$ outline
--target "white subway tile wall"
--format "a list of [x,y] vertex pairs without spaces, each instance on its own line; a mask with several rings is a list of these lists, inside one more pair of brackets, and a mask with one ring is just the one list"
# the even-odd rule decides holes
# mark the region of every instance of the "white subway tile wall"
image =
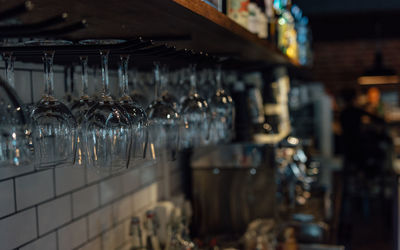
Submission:
[[73,213],[73,217],[76,218],[95,209],[99,206],[100,202],[99,201],[99,197],[100,193],[99,192],[99,188],[97,184],[90,186],[74,193],[72,195]]
[[85,184],[85,172],[86,172],[84,168],[79,168],[71,166],[67,166],[67,167],[56,168],[55,171],[56,194],[56,195],[60,195],[70,191],[75,190],[81,187]]
[[66,223],[72,220],[71,201],[71,195],[65,195],[65,196],[55,199],[37,207],[39,223],[39,235],[42,235],[52,230],[57,228]]
[[97,238],[89,242],[83,246],[77,249],[80,250],[97,250],[101,249],[101,237],[97,237]]
[[140,172],[141,168],[137,169],[135,169],[122,176],[123,189],[123,193],[126,194],[138,189],[141,185]]
[[58,230],[58,237],[59,245],[58,249],[61,250],[68,250],[73,249],[83,244],[88,240],[87,229],[87,218],[83,218],[70,224]]
[[89,238],[93,238],[99,235],[103,232],[112,227],[113,223],[112,205],[109,205],[98,210],[88,216],[89,223],[89,230],[88,228],[89,234]]
[[129,218],[131,215],[132,208],[131,203],[131,197],[129,196],[126,197],[114,203],[112,207],[113,209],[113,217],[114,215],[113,221],[116,223],[122,222],[125,219]]
[[16,193],[16,197],[17,211],[25,208],[39,203],[54,197],[53,172],[53,170],[46,170],[15,178]]
[[37,238],[37,224],[35,210],[36,209],[32,208],[13,215],[1,220],[0,223],[0,235],[1,249],[13,249],[25,243]]
[[[132,216],[142,216],[147,208],[152,205],[160,199],[159,193],[163,188],[164,173],[161,166],[153,161],[145,160],[125,172],[112,175],[99,173],[91,169],[65,167],[47,170],[35,170],[32,165],[15,168],[6,168],[0,169],[0,236],[1,250],[67,250],[100,250],[129,249],[129,224]],[[15,69],[16,86],[17,92],[24,103],[30,103],[38,101],[44,92],[42,65],[16,62]],[[64,78],[64,68],[57,66],[55,70],[55,96],[62,99],[65,95]],[[89,77],[90,91],[94,91],[93,83],[100,80],[98,74],[96,78]],[[0,61],[0,76],[4,77],[4,63]],[[111,83],[117,83],[116,72],[112,72]],[[73,79],[79,83],[80,77],[78,71]],[[88,73],[93,76],[92,69]],[[113,86],[113,92],[117,91]]]
[[20,168],[0,168],[0,181],[6,179],[14,177],[23,175],[28,173],[32,173],[34,170],[33,164],[29,166],[24,166]]
[[0,217],[13,213],[15,210],[14,188],[14,181],[12,180],[7,180],[9,181],[0,182],[0,202],[1,200],[0,207]]
[[104,234],[103,235],[102,239],[103,239],[102,245],[103,243],[103,249],[118,249],[122,247],[128,239],[128,237],[129,233],[128,233],[126,225],[128,221],[125,222],[120,224],[114,228]]
[[104,181],[100,183],[100,201],[101,205],[107,204],[108,203],[122,196],[123,195],[122,178],[121,176],[114,176],[109,179]]
[[56,232],[54,232],[44,236],[25,246],[20,248],[20,250],[52,250],[57,249],[57,243],[56,236]]

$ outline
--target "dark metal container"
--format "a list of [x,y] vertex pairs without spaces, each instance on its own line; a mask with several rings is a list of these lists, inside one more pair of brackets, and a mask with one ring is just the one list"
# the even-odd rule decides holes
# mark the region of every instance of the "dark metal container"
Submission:
[[276,213],[275,198],[276,187],[275,180],[275,148],[271,145],[243,144],[229,144],[195,149],[192,154],[191,162],[192,178],[192,196],[194,213],[193,220],[193,228],[195,235],[202,237],[220,235],[240,235],[245,232],[247,225],[253,220],[259,218],[268,218],[275,217]]

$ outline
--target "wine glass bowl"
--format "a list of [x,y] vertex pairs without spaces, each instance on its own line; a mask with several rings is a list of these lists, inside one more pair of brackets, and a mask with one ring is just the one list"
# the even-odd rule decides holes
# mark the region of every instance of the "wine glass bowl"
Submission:
[[[98,99],[92,107],[86,113],[82,122],[83,140],[86,156],[86,162],[87,166],[96,168],[99,172],[112,172],[119,171],[128,167],[130,159],[132,134],[132,129],[131,122],[127,113],[121,105],[111,97],[109,89],[108,62],[109,50],[100,50],[102,70],[102,90]],[[122,43],[125,40],[84,40],[79,43],[86,44],[105,45]]]
[[74,117],[66,105],[51,96],[46,95],[38,102],[31,113],[32,128],[35,157],[37,159],[36,168],[42,168],[73,163],[75,158],[75,152],[76,148],[75,144],[76,124]]
[[156,158],[162,155],[163,151],[171,150],[171,154],[178,146],[179,142],[179,115],[173,108],[170,104],[166,103],[161,99],[159,98],[149,105],[146,111],[149,120],[148,131],[149,129],[149,134],[150,150],[152,158]]
[[195,65],[189,65],[189,77],[190,89],[189,93],[183,100],[180,113],[181,115],[181,123],[180,140],[182,147],[193,147],[205,145],[209,144],[210,134],[210,128],[211,118],[207,101],[200,97],[197,91],[197,82],[195,69]]
[[131,123],[124,113],[125,111],[116,103],[103,95],[103,99],[90,108],[84,118],[82,125],[82,129],[84,136],[86,152],[86,158],[88,166],[94,167],[100,171],[111,172],[117,171],[127,167],[129,164],[131,137]]
[[148,107],[146,111],[149,121],[148,130],[149,128],[149,133],[150,151],[152,158],[164,157],[164,153],[173,157],[174,151],[178,148],[179,140],[179,115],[170,103],[165,102],[160,94],[162,81],[159,62],[154,62],[154,86],[155,94],[154,92],[155,99]]
[[219,143],[227,143],[232,139],[233,135],[234,125],[235,109],[232,97],[229,94],[223,87],[222,76],[222,72],[219,64],[215,73],[215,77],[216,89],[210,99],[210,109],[212,116],[212,120],[210,133],[212,142],[216,144]]
[[13,88],[9,84],[2,80],[0,80],[0,167],[13,167],[24,166],[30,163],[32,158],[32,153],[29,145],[30,139],[30,132],[27,125],[27,118],[23,108],[19,99]]
[[77,123],[77,138],[76,145],[77,143],[76,155],[76,159],[75,163],[78,165],[86,165],[86,151],[84,147],[83,136],[84,138],[82,127],[82,122],[87,112],[95,103],[93,99],[88,94],[88,75],[87,70],[88,56],[80,56],[82,71],[81,75],[82,79],[82,94],[79,99],[74,101],[71,107],[71,111],[76,119]]
[[53,67],[54,47],[62,45],[69,45],[73,42],[61,40],[43,40],[41,41],[28,41],[24,44],[28,46],[43,46],[44,49],[43,54],[44,70],[45,92],[43,96],[33,108],[30,115],[30,119],[32,126],[33,143],[35,155],[35,166],[38,168],[44,168],[56,166],[61,166],[67,164],[73,164],[75,160],[76,140],[76,122],[74,117],[66,105],[58,100],[53,96],[54,90]]
[[222,142],[229,142],[232,137],[233,128],[234,120],[234,105],[232,97],[223,89],[218,89],[211,99],[210,104],[210,108],[213,120],[212,124],[213,128],[212,130],[214,134],[211,137],[215,143]]
[[132,128],[132,137],[131,156],[136,159],[142,159],[146,157],[147,146],[148,142],[148,130],[147,132],[148,120],[147,115],[144,109],[140,105],[133,101],[129,94],[128,73],[128,69],[129,55],[121,55],[120,58],[121,59],[120,66],[121,72],[120,91],[122,94],[119,99],[119,103],[124,110],[125,110],[127,115],[130,120]]
[[204,145],[208,144],[210,134],[209,133],[209,125],[211,121],[210,116],[209,110],[208,103],[196,93],[192,93],[182,102],[181,117],[181,142],[183,147],[190,147]]

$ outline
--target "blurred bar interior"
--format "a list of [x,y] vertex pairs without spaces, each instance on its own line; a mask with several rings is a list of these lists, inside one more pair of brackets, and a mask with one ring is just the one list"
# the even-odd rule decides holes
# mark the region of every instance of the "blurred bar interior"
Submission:
[[394,27],[400,13],[400,0],[346,0],[215,0],[81,1],[20,0],[3,2],[0,8],[0,122],[0,243],[2,250],[44,250],[233,249],[256,250],[378,250],[400,249],[400,87],[400,31]]

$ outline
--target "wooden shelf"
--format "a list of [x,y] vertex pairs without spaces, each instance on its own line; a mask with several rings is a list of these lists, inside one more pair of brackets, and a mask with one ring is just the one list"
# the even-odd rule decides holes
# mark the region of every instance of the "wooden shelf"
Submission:
[[[72,23],[85,18],[88,23],[88,28],[69,34],[66,38],[75,40],[91,38],[130,38],[140,36],[147,38],[164,38],[160,40],[169,40],[168,43],[179,48],[187,48],[212,54],[232,56],[241,60],[254,62],[258,61],[273,64],[287,64],[298,66],[298,63],[281,53],[275,46],[251,33],[225,15],[200,0],[115,0],[111,1],[105,0],[87,0],[83,1],[75,0],[64,1],[44,0],[34,0],[35,7],[33,11],[20,17],[23,23],[28,23],[42,20],[50,16],[65,12],[69,14],[68,22]],[[4,9],[16,3],[5,3],[0,9]],[[191,39],[181,40],[186,37]]]

